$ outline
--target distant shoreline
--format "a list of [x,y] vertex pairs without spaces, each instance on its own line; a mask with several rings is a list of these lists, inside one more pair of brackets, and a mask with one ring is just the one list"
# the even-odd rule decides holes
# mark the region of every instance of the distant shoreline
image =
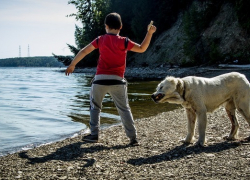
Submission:
[[60,67],[64,66],[64,64],[58,61],[55,57],[51,56],[37,56],[35,57],[18,57],[12,58],[0,59],[0,67]]
[[[160,80],[168,76],[182,77],[189,76],[194,76],[211,77],[230,72],[235,71],[240,72],[244,74],[250,79],[250,75],[248,72],[250,68],[249,65],[233,66],[228,65],[226,66],[222,66],[214,67],[216,66],[198,67],[188,67],[184,68],[176,67],[170,68],[172,67],[160,67],[156,68],[144,67],[127,67],[126,70],[125,74],[125,78],[129,80]],[[85,73],[90,74],[94,76],[95,72],[96,72],[96,68],[92,68],[76,68],[74,72],[75,73]]]

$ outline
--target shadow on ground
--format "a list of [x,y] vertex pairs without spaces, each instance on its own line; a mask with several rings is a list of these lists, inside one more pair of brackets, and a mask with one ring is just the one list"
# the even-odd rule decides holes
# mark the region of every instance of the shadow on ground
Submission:
[[215,153],[234,148],[238,147],[241,143],[237,142],[226,142],[228,141],[220,143],[219,143],[211,145],[206,147],[202,147],[197,145],[192,146],[194,145],[189,146],[184,144],[176,147],[173,149],[169,151],[162,154],[156,155],[149,157],[145,158],[141,158],[131,159],[126,162],[128,163],[137,166],[139,166],[145,164],[152,164],[159,163],[165,161],[170,161],[183,158],[197,154],[203,153]]
[[[30,157],[27,153],[27,151],[21,152],[19,153],[19,157],[23,159],[27,159],[29,164],[44,163],[52,160],[69,161],[73,161],[77,159],[77,158],[81,158],[85,153],[93,153],[105,150],[118,149],[123,149],[129,147],[128,145],[120,145],[111,147],[107,147],[102,145],[97,145],[89,147],[84,148],[80,146],[87,143],[82,142],[78,142],[76,143],[70,144],[58,149],[58,150],[52,153],[45,156],[34,157]],[[83,160],[87,162],[85,166],[86,167],[94,165],[95,159],[85,159]]]

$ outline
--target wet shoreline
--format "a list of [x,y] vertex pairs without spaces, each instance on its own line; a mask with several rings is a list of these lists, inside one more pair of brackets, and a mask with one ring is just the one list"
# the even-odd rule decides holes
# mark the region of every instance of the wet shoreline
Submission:
[[[125,74],[125,78],[131,81],[136,80],[161,80],[168,76],[180,77],[181,78],[187,76],[194,76],[209,77],[213,77],[221,74],[235,71],[238,72],[245,74],[248,79],[250,79],[250,74],[249,72],[250,68],[247,64],[244,68],[244,66],[233,66],[227,65],[229,66],[225,66],[219,65],[221,66],[206,66],[198,67],[200,66],[192,67],[186,67],[182,68],[177,66],[173,67],[159,67],[155,68],[145,67],[127,67],[126,70]],[[84,73],[89,74],[94,76],[95,72],[96,72],[96,68],[78,68],[76,69],[75,69],[74,73]]]

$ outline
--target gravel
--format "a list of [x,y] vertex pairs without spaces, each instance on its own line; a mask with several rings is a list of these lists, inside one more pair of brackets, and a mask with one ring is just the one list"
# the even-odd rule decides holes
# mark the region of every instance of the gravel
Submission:
[[[150,80],[151,79],[161,79],[169,75],[179,77],[183,77],[189,75],[197,75],[210,72],[210,71],[214,71],[214,68],[210,67],[190,67],[186,68],[174,67],[159,67],[152,69],[149,67],[127,67],[126,70],[125,74],[125,78],[129,80],[132,79]],[[81,69],[77,69],[73,72],[78,73],[85,73],[89,74],[94,75],[96,71],[96,68],[79,68]]]
[[[111,127],[100,132],[100,143],[86,143],[81,140],[82,135],[73,138],[69,138],[59,142],[42,146],[29,150],[8,155],[0,158],[0,179],[169,179],[250,179],[250,168],[249,164],[250,160],[250,142],[241,140],[233,141],[227,141],[222,138],[230,133],[230,122],[223,108],[218,109],[213,113],[208,115],[208,121],[207,136],[208,142],[206,147],[201,147],[194,144],[185,145],[180,142],[185,137],[187,130],[187,124],[185,112],[184,108],[180,108],[170,112],[164,112],[153,117],[138,119],[134,122],[138,131],[138,135],[140,146],[131,147],[127,145],[129,142],[121,125]],[[248,125],[238,113],[239,123],[241,126],[239,135],[240,139],[248,137],[249,133]]]

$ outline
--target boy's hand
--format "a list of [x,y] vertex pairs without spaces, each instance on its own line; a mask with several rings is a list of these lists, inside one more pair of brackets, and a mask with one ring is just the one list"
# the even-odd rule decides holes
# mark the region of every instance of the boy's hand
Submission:
[[73,65],[69,65],[65,72],[65,75],[68,76],[69,76],[69,74],[73,73],[73,72],[75,68],[75,66]]
[[156,28],[153,24],[149,29],[149,31],[148,32],[152,34],[155,33],[156,29]]
[[153,22],[152,20],[148,26],[147,30],[149,31],[149,30],[153,24]]
[[147,31],[148,29],[148,32],[153,34],[156,30],[156,28],[153,24],[153,22],[152,20],[148,26]]

